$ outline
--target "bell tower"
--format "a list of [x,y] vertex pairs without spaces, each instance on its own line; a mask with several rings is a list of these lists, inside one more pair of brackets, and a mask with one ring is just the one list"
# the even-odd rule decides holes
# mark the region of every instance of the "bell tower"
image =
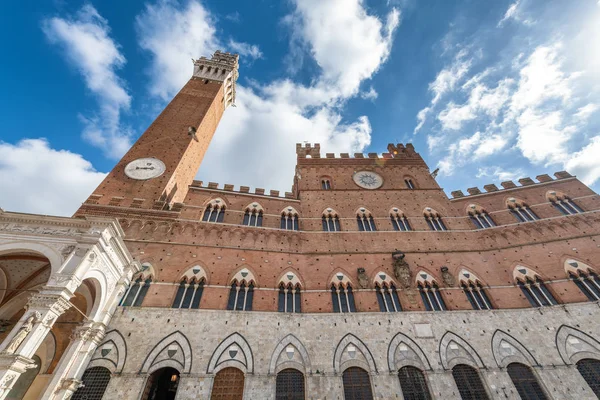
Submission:
[[235,101],[235,86],[238,75],[238,55],[216,51],[210,60],[204,57],[194,61],[194,68],[192,77],[118,163],[88,199],[76,214],[89,214],[85,204],[116,206],[160,210],[169,209],[174,203],[183,201],[206,152],[223,113],[226,108]]

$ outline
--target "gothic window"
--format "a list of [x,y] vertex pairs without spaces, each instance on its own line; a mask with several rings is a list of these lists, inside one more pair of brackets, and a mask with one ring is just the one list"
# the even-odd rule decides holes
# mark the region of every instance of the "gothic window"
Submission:
[[488,310],[493,308],[483,286],[475,275],[463,269],[459,274],[460,283],[463,290],[473,309],[478,310]]
[[417,280],[417,286],[421,297],[427,311],[443,311],[447,310],[445,303],[442,297],[437,284],[430,275],[424,272],[419,272]]
[[538,307],[556,305],[557,302],[540,278],[529,270],[523,267],[517,267],[515,273],[517,283],[524,295],[533,307]]
[[278,311],[280,312],[301,313],[301,289],[299,284],[293,285],[291,282],[286,285],[282,282],[279,287],[278,304]]
[[110,371],[104,367],[93,367],[86,370],[83,375],[82,378],[83,385],[75,392],[71,398],[73,400],[101,400],[108,385],[111,377]]
[[341,273],[337,273],[334,277],[331,284],[331,291],[333,308],[333,312],[339,313],[350,312],[356,312],[354,297],[351,283],[345,275]]
[[519,363],[512,363],[507,366],[507,371],[519,395],[522,399],[533,400],[544,400],[548,399],[532,371],[530,367]]
[[152,282],[152,277],[148,276],[145,280],[141,279],[144,277],[140,276],[135,280],[131,283],[128,289],[123,297],[121,301],[121,306],[132,306],[137,307],[141,305],[145,297]]
[[373,396],[371,386],[369,375],[364,369],[357,367],[350,367],[343,372],[344,400],[373,400]]
[[510,198],[507,203],[509,210],[515,217],[519,222],[527,222],[537,220],[540,218],[522,201],[518,200],[514,198]]
[[282,211],[280,225],[280,229],[289,230],[299,230],[298,221],[298,214],[295,209],[291,207],[288,207]]
[[335,232],[340,231],[340,223],[339,218],[336,212],[329,207],[323,214],[322,219],[322,223],[323,231],[330,232]]
[[600,300],[600,280],[597,274],[588,266],[582,263],[580,263],[574,260],[567,260],[565,263],[565,268],[569,277],[586,296],[591,301],[595,301]]
[[404,180],[405,184],[408,189],[415,189],[415,186],[412,180],[413,179],[407,178],[405,179]]
[[380,311],[385,312],[397,312],[402,311],[397,291],[395,285],[392,283],[389,284],[385,282],[381,283],[383,284],[376,283],[375,286],[377,298],[380,309]]
[[357,222],[359,231],[377,231],[374,220],[370,212],[364,208],[360,208],[357,212]]
[[485,210],[479,206],[472,204],[469,207],[468,213],[471,220],[477,229],[481,229],[490,228],[496,226],[493,220]]
[[303,373],[295,369],[288,368],[278,372],[276,380],[276,396],[275,400],[305,400],[305,386]]
[[251,311],[252,309],[254,286],[253,282],[247,283],[244,281],[238,284],[235,280],[231,285],[231,286],[227,309],[230,310]]
[[579,372],[590,387],[595,395],[600,399],[600,361],[595,359],[583,359],[578,361],[576,365]]
[[390,211],[390,217],[393,228],[396,231],[410,231],[411,227],[407,219],[401,211],[397,208],[392,208]]
[[256,227],[261,227],[263,220],[263,210],[261,206],[257,203],[253,203],[247,207],[244,216],[243,220],[242,225]]
[[447,229],[439,213],[431,208],[427,207],[424,212],[424,217],[430,229],[434,231],[446,231]]
[[213,199],[207,206],[204,213],[202,221],[207,222],[216,222],[218,223],[223,222],[224,214],[226,209],[224,201],[220,199]]
[[581,213],[585,211],[580,207],[567,196],[561,192],[551,191],[547,193],[547,197],[554,207],[564,215],[571,215]]
[[331,190],[331,181],[329,179],[323,178],[321,181],[321,186],[323,190]]
[[241,400],[244,396],[244,373],[239,369],[232,367],[228,367],[219,371],[215,376],[210,399],[213,400]]
[[205,283],[204,278],[198,281],[194,279],[190,280],[188,284],[187,279],[183,279],[180,284],[177,291],[172,307],[173,308],[194,309],[198,309],[201,299]]
[[470,366],[463,364],[459,364],[452,368],[452,374],[459,391],[462,400],[485,400],[489,398],[477,370]]
[[410,366],[405,366],[399,370],[398,377],[399,377],[403,398],[407,400],[431,400],[431,395],[428,388],[425,377],[422,371],[417,368]]

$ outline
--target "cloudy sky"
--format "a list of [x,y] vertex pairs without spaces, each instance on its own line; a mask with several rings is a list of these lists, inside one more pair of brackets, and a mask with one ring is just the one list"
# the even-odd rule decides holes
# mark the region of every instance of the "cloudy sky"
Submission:
[[228,0],[78,1],[58,0],[43,2],[28,0],[0,4],[0,51],[4,56],[0,68],[0,206],[6,210],[71,215],[192,74],[192,58],[211,55],[217,49],[239,53],[241,61],[236,108],[227,109],[197,177],[200,180],[290,191],[295,163],[295,142],[321,143],[322,152],[384,152],[388,142],[412,142],[433,169],[439,166],[438,180],[446,192],[566,169],[596,190],[600,189],[600,0],[281,0]]

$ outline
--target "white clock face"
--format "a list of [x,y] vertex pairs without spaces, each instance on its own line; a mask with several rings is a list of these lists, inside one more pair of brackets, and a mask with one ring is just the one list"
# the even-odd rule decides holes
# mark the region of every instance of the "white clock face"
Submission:
[[359,186],[366,189],[376,189],[382,186],[383,182],[383,178],[378,174],[374,172],[370,171],[361,171],[354,174],[353,177],[354,182]]
[[133,179],[141,180],[145,180],[157,177],[161,175],[165,172],[166,168],[165,164],[161,160],[154,158],[141,158],[130,162],[125,168],[125,174],[129,177]]

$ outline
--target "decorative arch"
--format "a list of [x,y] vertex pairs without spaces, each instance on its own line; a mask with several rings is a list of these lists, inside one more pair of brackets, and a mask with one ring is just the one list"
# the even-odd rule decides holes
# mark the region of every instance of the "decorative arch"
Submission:
[[110,330],[106,335],[102,343],[97,348],[93,354],[88,368],[96,366],[101,366],[106,368],[114,374],[116,373],[120,374],[123,370],[127,357],[127,347],[125,339],[121,333],[117,330]]
[[282,209],[280,213],[283,217],[285,215],[292,216],[299,216],[299,214],[297,210],[294,207],[290,206],[286,206],[286,207]]
[[372,213],[365,207],[360,206],[355,212],[356,215],[359,216],[364,216],[368,217],[372,216]]
[[519,207],[528,207],[528,204],[523,200],[519,198],[513,197],[508,197],[505,201],[507,208],[512,209]]
[[419,345],[406,335],[399,332],[392,339],[388,347],[388,368],[391,373],[396,373],[401,368],[407,366],[412,366],[420,369],[421,370],[431,370],[431,364]]
[[568,277],[571,272],[574,276],[578,276],[582,273],[587,274],[591,272],[596,272],[594,268],[591,267],[587,264],[581,261],[576,260],[571,258],[569,258],[564,261],[564,266],[565,272]]
[[494,332],[491,343],[493,355],[497,365],[501,368],[505,368],[512,363],[519,363],[527,365],[531,367],[539,366],[537,361],[527,348],[511,335],[499,329]]
[[182,373],[190,373],[192,365],[192,352],[189,340],[182,332],[176,331],[165,337],[158,343],[153,348],[146,357],[139,372],[141,373],[150,374],[159,369],[166,367],[170,367],[175,369]]
[[341,286],[345,288],[349,285],[354,287],[355,286],[353,282],[348,276],[348,274],[340,270],[337,270],[339,271],[333,273],[331,277],[329,285],[333,285],[337,287],[341,285]]
[[307,350],[299,339],[292,334],[289,334],[281,339],[273,351],[269,365],[269,374],[275,374],[280,371],[287,368],[293,368],[301,371],[304,373],[312,373],[312,369],[310,359]]
[[246,282],[244,283],[250,284],[252,281],[256,286],[257,284],[254,274],[246,264],[245,266],[244,266],[236,272],[230,280],[230,283],[236,282],[239,283]]
[[141,266],[140,271],[135,274],[132,278],[132,282],[133,282],[139,278],[143,281],[144,281],[148,279],[154,280],[153,281],[157,279],[157,276],[154,268],[151,263],[146,261],[141,264]]
[[474,274],[468,270],[464,268],[462,268],[459,273],[458,276],[459,284],[463,283],[467,285],[471,283],[475,284],[475,285],[479,283],[479,284],[484,285],[484,283]]
[[459,336],[452,332],[447,331],[440,340],[439,351],[442,367],[446,370],[448,370],[459,364],[465,364],[477,368],[486,368],[481,358],[472,346]]
[[208,276],[204,268],[200,265],[196,264],[183,273],[177,282],[184,280],[187,282],[192,282],[190,281],[194,280],[199,283],[203,278],[207,283],[208,279]]
[[245,207],[244,211],[249,212],[255,212],[259,213],[260,212],[264,212],[264,208],[256,201],[249,204]]
[[211,356],[207,369],[207,373],[214,374],[227,367],[234,367],[242,370],[247,373],[254,373],[254,361],[252,349],[245,338],[237,332],[230,335],[219,344]]
[[394,280],[391,275],[383,271],[379,271],[374,275],[373,279],[373,283],[374,285],[378,284],[381,286],[385,284],[386,286],[390,287],[390,285],[398,286]]
[[522,265],[517,265],[513,270],[513,276],[514,280],[519,281],[524,281],[528,278],[532,280],[534,280],[537,278],[542,279],[539,274],[535,271],[529,268]]
[[423,211],[423,213],[424,217],[429,218],[441,218],[442,216],[441,214],[434,209],[430,207],[425,207]]
[[374,358],[372,354],[364,342],[354,335],[350,333],[348,333],[339,341],[336,347],[333,360],[333,366],[335,374],[342,372],[346,369],[352,367],[360,367],[369,370],[373,373],[377,373],[378,371]]
[[322,216],[325,217],[331,217],[333,218],[338,217],[339,219],[339,215],[338,212],[331,208],[327,208],[323,211]]
[[478,204],[471,203],[466,206],[466,213],[471,216],[480,214],[485,213],[487,213],[486,209],[480,205]]
[[282,284],[286,286],[290,284],[294,287],[298,286],[303,287],[303,285],[302,281],[299,277],[298,273],[294,270],[293,270],[289,268],[284,272],[282,273],[277,281],[277,283],[276,287],[278,287]]
[[565,192],[554,190],[548,190],[545,195],[546,199],[550,202],[554,202],[560,200],[566,200],[570,198],[564,193]]
[[62,256],[59,251],[43,244],[31,242],[20,241],[18,242],[13,242],[2,244],[0,244],[0,256],[12,253],[29,252],[37,253],[48,259],[51,267],[51,273],[53,274],[60,271],[63,261]]
[[[88,296],[92,298],[92,302],[87,302],[88,307],[87,314],[88,318],[96,321],[104,310],[104,306],[108,298],[108,284],[107,279],[104,273],[98,269],[88,270],[77,291],[83,290],[84,294],[88,290]],[[87,284],[93,287],[94,291],[93,297],[89,290]]]
[[580,330],[570,326],[562,325],[557,331],[555,341],[558,351],[564,363],[567,365],[575,364],[582,359],[589,358],[600,360],[600,342],[591,336]]
[[405,215],[403,211],[399,208],[394,206],[390,208],[389,212],[390,216],[395,217],[401,218],[405,217]]
[[208,207],[209,205],[213,207],[217,206],[217,208],[223,208],[229,206],[228,202],[223,199],[224,198],[218,197],[214,197],[216,198],[209,199],[205,201],[203,205],[204,207]]
[[417,284],[422,283],[420,284],[424,284],[426,283],[431,285],[434,284],[438,284],[437,279],[427,272],[423,270],[420,270],[416,275],[415,280]]

